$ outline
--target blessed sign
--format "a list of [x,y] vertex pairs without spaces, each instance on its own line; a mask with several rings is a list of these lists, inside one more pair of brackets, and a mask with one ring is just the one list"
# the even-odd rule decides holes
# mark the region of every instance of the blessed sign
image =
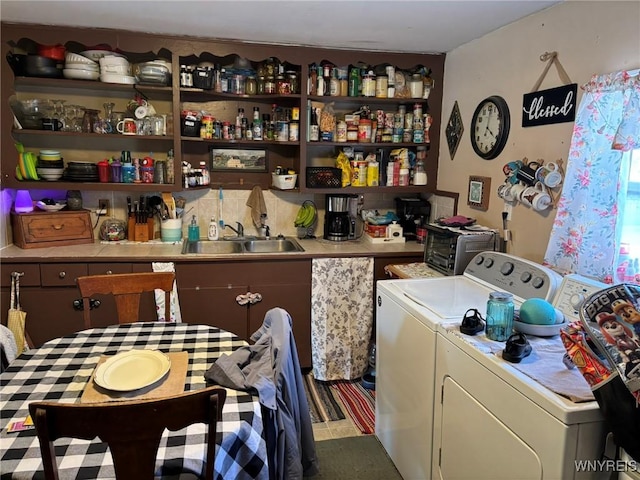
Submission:
[[522,127],[527,127],[569,122],[575,121],[577,85],[575,83],[551,89],[538,91],[523,95],[523,106]]

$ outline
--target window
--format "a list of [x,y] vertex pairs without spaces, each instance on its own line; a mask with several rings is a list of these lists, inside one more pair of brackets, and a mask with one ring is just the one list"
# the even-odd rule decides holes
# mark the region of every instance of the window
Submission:
[[627,196],[624,208],[624,215],[621,242],[616,273],[616,281],[621,282],[635,282],[640,283],[640,268],[639,264],[640,260],[640,149],[629,151],[630,159],[630,164]]

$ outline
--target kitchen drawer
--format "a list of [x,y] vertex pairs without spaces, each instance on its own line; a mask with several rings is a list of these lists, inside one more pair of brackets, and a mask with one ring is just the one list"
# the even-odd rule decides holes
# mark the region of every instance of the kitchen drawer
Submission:
[[41,284],[43,287],[66,286],[76,286],[76,277],[88,275],[88,269],[87,264],[83,263],[77,264],[40,264],[41,276]]
[[37,212],[23,213],[19,214],[12,212],[11,217],[14,244],[21,248],[37,248],[51,246],[60,246],[93,243],[94,239],[89,210],[81,210],[79,211]]
[[94,275],[117,274],[132,273],[132,263],[89,263],[88,266],[88,275]]
[[20,278],[20,287],[31,286],[40,286],[40,269],[38,264],[29,263],[27,264],[11,264],[3,263],[2,268],[2,275],[0,275],[0,287],[5,287],[9,288],[11,284],[11,273],[16,272],[25,273]]

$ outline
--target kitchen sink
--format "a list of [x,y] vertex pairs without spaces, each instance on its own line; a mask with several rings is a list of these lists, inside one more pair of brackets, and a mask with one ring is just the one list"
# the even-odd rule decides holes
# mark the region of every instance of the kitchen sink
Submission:
[[226,254],[243,253],[243,248],[242,243],[238,242],[214,241],[196,241],[198,242],[189,241],[185,239],[183,243],[182,254]]
[[296,240],[291,238],[284,237],[279,238],[240,240],[229,241],[229,238],[222,241],[216,241],[200,240],[196,242],[184,240],[181,254],[201,254],[208,255],[223,254],[256,253],[265,254],[272,253],[295,252],[303,252],[304,250]]
[[244,242],[243,247],[247,253],[275,253],[284,252],[305,251],[295,240],[286,238],[279,238],[277,239],[253,240]]

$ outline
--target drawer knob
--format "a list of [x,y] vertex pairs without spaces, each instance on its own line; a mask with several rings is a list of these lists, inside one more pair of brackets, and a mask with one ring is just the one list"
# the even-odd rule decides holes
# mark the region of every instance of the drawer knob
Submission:
[[66,276],[66,272],[62,271],[60,272],[59,273],[59,277],[60,279],[64,279]]
[[55,230],[62,230],[64,226],[63,224],[55,224],[57,225],[52,225],[52,228]]
[[106,271],[107,276],[108,275],[111,275],[113,272],[110,270]]

